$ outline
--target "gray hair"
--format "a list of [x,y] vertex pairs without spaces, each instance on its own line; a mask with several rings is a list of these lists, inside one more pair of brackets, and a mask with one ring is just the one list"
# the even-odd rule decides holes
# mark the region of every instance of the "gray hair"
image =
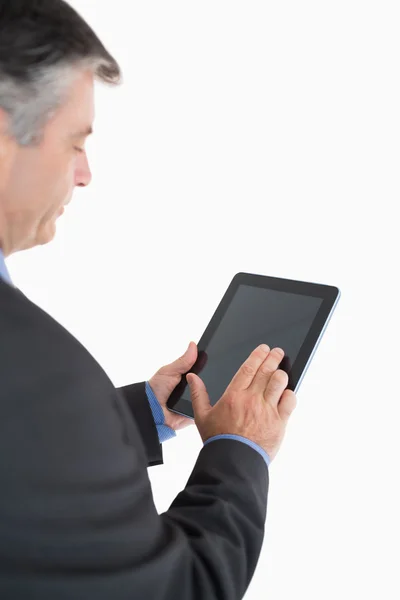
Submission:
[[98,81],[117,86],[122,80],[121,69],[94,32],[82,17],[68,4],[63,0],[0,0],[0,106],[8,115],[8,134],[14,137],[20,146],[34,146],[40,143],[45,125],[65,100],[67,91],[73,80],[81,70],[91,70]]

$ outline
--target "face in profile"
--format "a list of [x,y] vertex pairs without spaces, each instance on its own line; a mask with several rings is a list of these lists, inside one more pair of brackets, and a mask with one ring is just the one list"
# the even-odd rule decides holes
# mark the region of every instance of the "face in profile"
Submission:
[[13,140],[8,141],[7,150],[8,156],[6,173],[2,172],[0,207],[2,211],[2,218],[5,222],[6,236],[5,245],[8,253],[48,243],[53,239],[56,232],[56,221],[63,213],[65,205],[70,202],[75,186],[87,186],[92,179],[85,148],[86,137],[90,134],[94,119],[94,78],[92,72],[83,72],[78,74],[70,87],[67,99],[47,123],[40,145],[33,147],[21,147]]

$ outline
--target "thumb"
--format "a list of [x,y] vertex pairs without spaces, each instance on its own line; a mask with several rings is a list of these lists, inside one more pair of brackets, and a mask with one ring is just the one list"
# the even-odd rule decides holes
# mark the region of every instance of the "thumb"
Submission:
[[186,374],[186,379],[188,383],[190,389],[193,408],[195,416],[201,418],[206,412],[212,408],[208,394],[204,383],[201,378],[196,375],[192,373]]
[[192,367],[196,361],[198,353],[197,346],[194,342],[190,342],[188,347],[184,354],[176,360],[163,368],[166,370],[168,369],[169,374],[177,375],[177,374],[181,375],[188,371]]

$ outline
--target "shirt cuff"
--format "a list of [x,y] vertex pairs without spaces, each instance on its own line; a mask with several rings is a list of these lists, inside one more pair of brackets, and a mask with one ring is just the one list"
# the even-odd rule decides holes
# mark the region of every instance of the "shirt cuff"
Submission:
[[209,442],[220,439],[231,439],[239,441],[248,445],[258,452],[262,457],[266,463],[269,468],[271,460],[269,456],[262,447],[257,444],[251,440],[244,437],[232,434],[221,434],[208,438],[204,443],[206,446]]
[[165,424],[165,419],[163,411],[160,404],[157,399],[149,383],[146,381],[145,387],[146,393],[150,406],[156,427],[158,434],[159,442],[162,443],[176,436],[176,432],[171,428]]

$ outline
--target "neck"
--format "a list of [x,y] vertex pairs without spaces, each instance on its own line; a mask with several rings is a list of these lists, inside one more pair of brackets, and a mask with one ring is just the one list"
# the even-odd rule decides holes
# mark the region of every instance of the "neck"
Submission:
[[3,237],[3,234],[1,230],[0,231],[0,250],[2,253],[4,257],[6,257],[10,255],[11,253],[8,249],[7,245],[5,242],[5,234]]
[[2,252],[5,257],[10,256],[13,252],[17,251],[18,244],[17,240],[19,239],[18,233],[18,229],[14,227],[11,227],[12,223],[11,220],[6,218],[5,212],[0,205],[0,248]]
[[5,257],[6,256],[8,255],[7,249],[5,225],[5,217],[4,210],[1,203],[0,201],[0,249]]

